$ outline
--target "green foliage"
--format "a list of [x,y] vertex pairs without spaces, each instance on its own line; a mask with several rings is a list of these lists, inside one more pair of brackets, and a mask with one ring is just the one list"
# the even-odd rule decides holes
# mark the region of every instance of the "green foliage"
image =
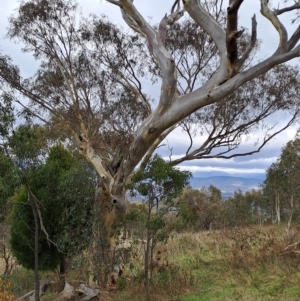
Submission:
[[191,173],[187,171],[181,171],[178,169],[171,166],[167,163],[160,157],[156,155],[150,159],[144,170],[140,170],[135,173],[132,178],[132,184],[127,187],[131,189],[136,191],[140,194],[145,197],[149,200],[153,200],[155,197],[159,200],[165,199],[166,200],[171,200],[181,194],[182,191],[185,186],[188,185],[188,181],[191,176]]
[[[40,231],[39,240],[39,270],[52,270],[56,267],[63,257],[67,255],[71,256],[78,253],[89,244],[91,236],[92,226],[92,208],[94,197],[94,190],[95,184],[93,180],[93,175],[89,166],[76,160],[62,145],[58,144],[51,149],[45,164],[38,166],[32,174],[29,183],[32,191],[40,203],[40,210],[44,226],[50,238],[55,244],[49,243],[44,232]],[[34,232],[34,222],[32,209],[27,199],[27,191],[24,187],[18,196],[18,199],[13,212],[13,221],[11,231],[11,244],[12,250],[18,261],[27,268],[33,269],[34,265],[34,238],[32,233]]]
[[18,127],[18,128],[14,133],[9,139],[9,144],[16,158],[17,165],[24,169],[27,168],[33,164],[37,164],[40,163],[40,156],[48,145],[46,145],[45,130],[41,125],[34,125],[26,124]]
[[214,186],[210,186],[208,189],[204,188],[200,189],[185,189],[183,195],[178,199],[179,209],[179,218],[176,226],[178,230],[188,230],[192,229],[196,230],[203,229],[207,230],[211,229],[221,229],[225,227],[238,227],[256,223],[260,223],[266,218],[267,214],[265,207],[265,200],[261,192],[254,190],[244,193],[240,190],[235,192],[233,197],[231,197],[226,200],[221,200],[221,191]]
[[3,137],[8,137],[11,127],[15,120],[14,112],[14,108],[12,104],[12,101],[11,96],[5,93],[0,94],[0,137],[5,138]]
[[180,219],[183,221],[182,226],[183,229],[210,229],[213,222],[217,221],[218,223],[219,216],[218,216],[221,209],[221,203],[222,199],[221,195],[221,191],[212,185],[208,189],[204,188],[200,190],[196,189],[185,189],[183,194],[178,201],[179,205]]
[[[283,219],[291,219],[293,215],[299,207],[298,205],[300,201],[300,187],[299,183],[300,173],[300,139],[296,138],[295,140],[288,142],[286,146],[283,148],[280,156],[275,163],[273,163],[267,171],[267,176],[264,185],[264,194],[270,206],[270,210],[279,209]],[[282,208],[278,208],[279,205]],[[299,214],[295,214],[297,217]]]
[[12,284],[12,290],[15,296],[22,296],[31,291],[34,286],[34,275],[33,271],[25,269],[25,268],[19,266],[19,267],[13,270],[11,274],[7,277],[8,281]]
[[0,222],[2,222],[5,217],[9,204],[8,200],[13,194],[15,190],[18,185],[18,179],[15,167],[14,166],[12,159],[7,156],[4,152],[0,150]]
[[[178,169],[171,166],[156,154],[154,157],[149,160],[144,170],[137,171],[132,178],[132,183],[129,187],[133,193],[138,193],[144,197],[145,199],[146,206],[140,206],[139,211],[127,216],[127,220],[138,221],[140,228],[139,234],[141,239],[145,240],[146,249],[144,261],[145,279],[145,284],[148,284],[149,274],[149,267],[151,267],[153,260],[153,251],[157,241],[166,242],[170,234],[170,230],[167,226],[167,222],[164,216],[167,211],[168,204],[181,194],[183,189],[188,183],[191,173],[187,171],[181,171]],[[159,208],[160,203],[163,203],[163,207]]]
[[[27,192],[24,187],[19,194],[16,204],[14,205],[13,212],[11,229],[10,244],[11,249],[14,256],[18,262],[28,269],[34,269],[34,230],[35,228],[33,215],[31,206],[28,202]],[[39,262],[39,270],[54,270],[57,266],[62,258],[63,254],[60,254],[56,246],[48,242],[45,234],[39,231],[39,248],[38,252]],[[55,228],[54,227],[47,230],[51,238],[55,232]],[[48,220],[45,219],[45,228],[48,224]],[[48,216],[52,217],[51,212]]]

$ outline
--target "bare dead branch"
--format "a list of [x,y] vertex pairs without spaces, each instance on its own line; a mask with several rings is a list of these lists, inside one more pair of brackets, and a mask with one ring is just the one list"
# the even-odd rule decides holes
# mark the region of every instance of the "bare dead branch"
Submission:
[[33,290],[27,293],[21,297],[17,299],[16,300],[16,301],[20,301],[24,300],[24,299],[29,297],[33,295],[35,292],[35,290]]
[[122,4],[118,1],[114,0],[108,0],[106,1],[120,7],[121,8],[122,8]]
[[269,9],[268,2],[267,0],[261,0],[261,11],[262,15],[268,19],[272,24],[278,32],[279,34],[280,39],[278,48],[276,52],[275,51],[275,55],[283,53],[287,51],[288,47],[287,40],[288,40],[288,36],[287,31],[285,27],[278,18],[275,12]]
[[167,25],[172,25],[181,18],[184,14],[184,10],[178,10],[172,13],[168,17],[167,14],[163,18],[160,23],[159,26],[159,32],[163,45],[165,45],[165,44]]
[[288,51],[290,51],[295,47],[298,42],[300,38],[300,24],[297,29],[295,31],[291,37],[288,42]]
[[283,14],[283,13],[291,11],[296,9],[300,9],[300,3],[295,3],[294,5],[280,9],[274,10],[274,13],[277,15]]
[[230,0],[230,4],[228,8],[227,9],[227,22],[226,37],[227,59],[227,65],[229,76],[230,77],[234,76],[237,72],[239,70],[235,70],[235,64],[238,58],[238,51],[237,40],[242,34],[244,30],[242,30],[238,31],[238,11],[243,1],[244,0]]
[[249,57],[250,54],[254,48],[256,43],[257,37],[257,25],[255,13],[254,16],[252,18],[252,28],[251,39],[250,43],[243,54],[242,55],[237,61],[235,65],[236,70],[239,71],[245,62]]
[[[249,152],[243,153],[238,153],[227,156],[223,155],[233,150],[227,150],[218,154],[214,155],[198,155],[193,158],[196,159],[210,159],[214,158],[229,159],[236,157],[238,157],[252,155],[259,152],[269,141],[277,135],[285,130],[292,125],[295,121],[299,112],[295,113],[297,114],[294,114],[287,124],[279,130],[273,133],[273,134],[266,137],[257,149]],[[177,163],[175,164],[177,165],[181,162]],[[172,163],[172,165],[175,165],[173,162]]]
[[[42,231],[46,236],[47,241],[52,244],[58,248],[57,244],[52,241],[49,236],[49,235],[46,230],[43,223],[43,220],[40,209],[40,202],[33,193],[31,189],[30,185],[26,184],[27,192],[28,190],[29,197],[34,203],[35,208],[38,214],[39,219],[40,223],[40,226]],[[59,251],[63,253],[60,249]]]
[[294,250],[291,251],[282,253],[279,255],[285,255],[293,253],[298,254],[300,254],[300,251]]
[[162,141],[178,126],[176,125],[173,126],[167,130],[162,134],[160,135],[149,149],[145,156],[144,157],[138,170],[143,170],[146,166],[149,161],[149,160],[154,152],[159,146]]
[[181,6],[180,4],[180,0],[175,0],[175,1],[171,9],[171,14],[173,14],[175,10],[175,9],[177,5],[177,11],[179,11]]
[[293,247],[297,247],[300,243],[300,242],[296,242],[296,243],[291,244],[284,248],[284,250],[286,250]]

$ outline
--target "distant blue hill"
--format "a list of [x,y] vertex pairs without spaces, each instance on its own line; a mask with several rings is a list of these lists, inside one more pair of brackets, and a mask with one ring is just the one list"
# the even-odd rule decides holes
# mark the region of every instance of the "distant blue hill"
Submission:
[[212,177],[202,178],[198,177],[194,177],[190,179],[190,184],[192,188],[199,189],[203,187],[209,187],[211,184],[221,190],[223,198],[227,198],[233,195],[235,191],[240,190],[243,192],[251,191],[253,189],[259,190],[262,183],[263,185],[263,179],[251,178],[236,177],[228,176],[216,176]]
[[[235,191],[241,190],[244,193],[253,189],[259,190],[261,188],[260,185],[263,184],[264,179],[252,178],[237,177],[227,176],[215,176],[209,177],[204,178],[198,177],[192,177],[190,180],[190,186],[195,189],[200,189],[203,187],[209,187],[211,184],[221,190],[223,199],[226,199],[231,196],[233,196]],[[131,197],[129,193],[127,193],[127,197],[129,201],[141,201],[143,197],[139,196]]]

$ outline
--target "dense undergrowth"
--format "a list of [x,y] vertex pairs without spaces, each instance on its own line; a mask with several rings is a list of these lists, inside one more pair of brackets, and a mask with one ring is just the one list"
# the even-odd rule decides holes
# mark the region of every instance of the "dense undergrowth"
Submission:
[[[300,236],[296,233],[292,242],[286,241],[286,232],[283,226],[265,226],[230,230],[175,234],[169,241],[167,245],[159,246],[156,251],[156,260],[153,269],[152,283],[145,289],[142,277],[141,256],[135,256],[125,270],[123,278],[118,279],[116,287],[106,296],[109,300],[124,301],[141,301],[145,300],[170,301],[242,300],[246,301],[263,300],[299,300],[300,292],[300,255],[298,251]],[[18,296],[29,289],[31,278],[28,272],[18,269],[10,276],[13,292]],[[77,264],[67,278],[74,279],[85,277],[87,270],[86,264]],[[51,292],[41,299],[44,300],[51,300]],[[42,277],[51,277],[55,280],[55,275],[46,274]]]

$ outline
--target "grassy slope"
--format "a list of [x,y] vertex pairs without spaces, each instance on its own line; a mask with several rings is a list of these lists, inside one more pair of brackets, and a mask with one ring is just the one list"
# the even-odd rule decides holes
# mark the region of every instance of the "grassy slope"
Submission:
[[[141,258],[135,258],[132,263],[135,268],[131,271],[127,270],[124,274],[131,278],[130,283],[123,279],[118,279],[118,289],[108,295],[109,300],[120,301],[141,301],[145,300],[158,301],[190,301],[233,300],[251,301],[258,300],[278,300],[293,301],[300,300],[300,254],[292,252],[293,248],[285,249],[287,245],[285,227],[266,226],[225,231],[217,231],[176,234],[166,246],[162,246],[158,249],[164,251],[158,264],[153,273],[153,285],[146,290],[143,284],[142,277]],[[85,266],[72,272],[69,278],[83,280],[87,267]],[[11,280],[15,287],[22,288],[22,269],[16,275],[12,275]],[[48,296],[44,296],[42,300],[51,300],[50,291]],[[300,237],[294,236],[294,242],[300,242]],[[27,272],[23,280],[29,281]],[[15,291],[16,295],[20,295],[21,291]],[[25,292],[31,289],[23,287]],[[48,279],[50,275],[42,275]]]
[[[283,251],[288,244],[285,239],[285,228],[270,227],[252,228],[227,231],[208,232],[180,234],[168,242],[166,259],[168,262],[168,266],[161,265],[160,271],[154,273],[154,280],[155,287],[149,289],[148,300],[200,301],[219,300],[300,300],[300,254],[293,252]],[[115,300],[147,300],[144,289],[140,283],[130,283],[123,291],[115,293]]]

